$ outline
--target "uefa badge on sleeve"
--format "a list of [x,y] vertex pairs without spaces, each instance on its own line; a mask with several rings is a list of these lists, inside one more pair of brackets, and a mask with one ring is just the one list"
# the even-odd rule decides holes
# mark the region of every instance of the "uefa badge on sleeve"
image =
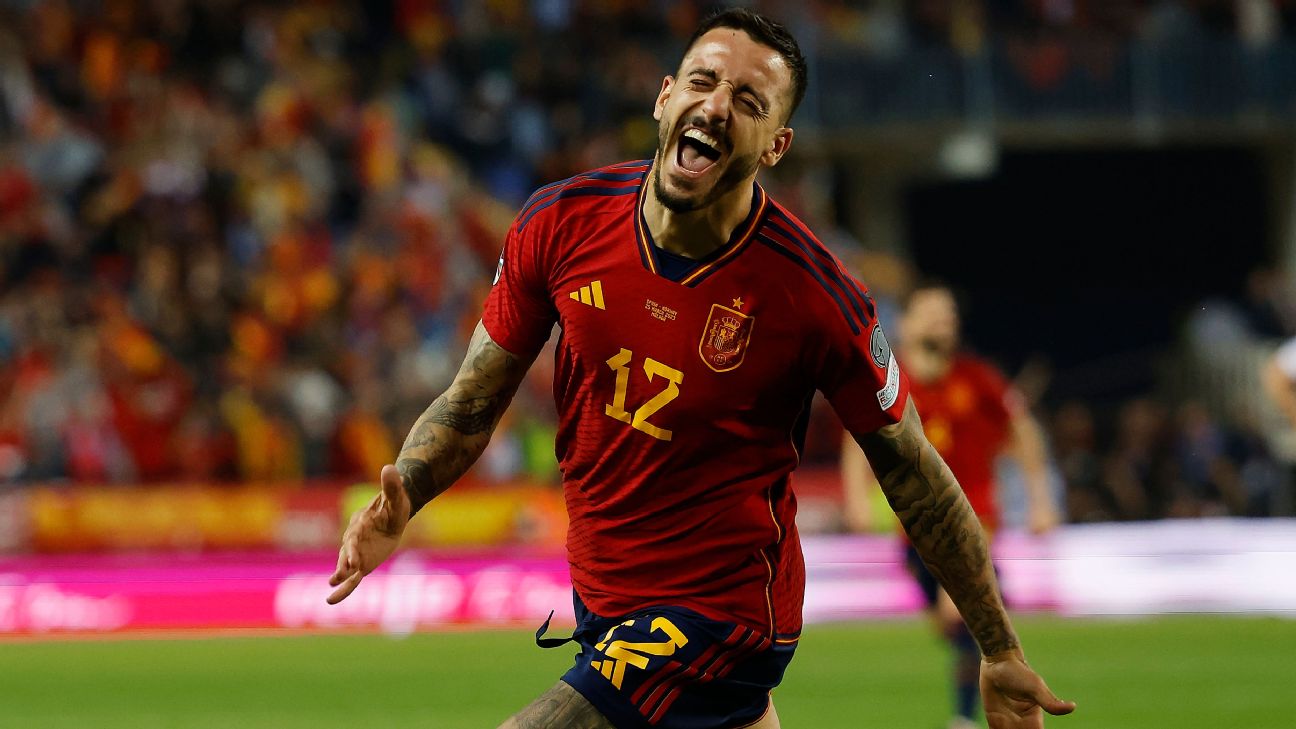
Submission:
[[891,355],[891,350],[887,339],[880,324],[874,324],[870,337],[870,353],[875,364],[879,369],[883,369],[887,368]]
[[726,372],[735,369],[742,363],[749,344],[755,318],[719,304],[713,304],[703,330],[703,334],[699,346],[699,353],[703,361],[708,367],[717,372]]

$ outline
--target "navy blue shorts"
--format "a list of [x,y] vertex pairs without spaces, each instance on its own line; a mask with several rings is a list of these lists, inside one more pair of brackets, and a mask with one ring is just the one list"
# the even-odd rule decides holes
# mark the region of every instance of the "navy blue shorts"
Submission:
[[607,618],[593,614],[576,598],[577,628],[572,638],[582,649],[562,679],[588,700],[619,729],[736,729],[756,722],[767,712],[770,691],[778,685],[794,653],[795,643],[778,645],[762,634],[735,623],[712,620],[685,608],[667,606],[646,608],[621,617]]

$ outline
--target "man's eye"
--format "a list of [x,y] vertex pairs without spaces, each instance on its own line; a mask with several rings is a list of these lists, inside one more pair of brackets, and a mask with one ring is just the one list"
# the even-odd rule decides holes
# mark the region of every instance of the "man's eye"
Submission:
[[692,84],[693,88],[701,90],[707,89],[712,86],[711,82],[704,79],[693,79]]

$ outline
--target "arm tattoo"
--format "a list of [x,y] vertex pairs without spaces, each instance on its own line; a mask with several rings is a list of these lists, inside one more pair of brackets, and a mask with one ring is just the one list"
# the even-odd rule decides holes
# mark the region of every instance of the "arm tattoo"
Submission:
[[418,419],[405,441],[396,464],[412,506],[411,516],[453,484],[479,457],[513,396],[529,364],[511,354],[494,343],[479,324],[470,343],[463,365],[450,388],[433,402]]
[[858,439],[869,459],[889,502],[923,560],[952,598],[984,654],[988,655],[1016,648],[1019,644],[1003,606],[982,527],[951,471],[925,437],[919,418],[912,402],[907,406],[901,422]]
[[452,403],[443,394],[428,409],[430,423],[444,425],[467,435],[478,434],[493,428],[500,401],[499,396],[471,398],[460,402]]

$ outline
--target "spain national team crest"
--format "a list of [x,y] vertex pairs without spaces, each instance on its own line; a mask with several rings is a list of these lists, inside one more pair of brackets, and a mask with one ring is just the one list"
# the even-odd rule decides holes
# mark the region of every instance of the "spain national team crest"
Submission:
[[699,345],[699,353],[705,365],[718,372],[725,372],[737,368],[743,361],[749,344],[755,318],[719,304],[713,304],[704,328],[702,338]]

